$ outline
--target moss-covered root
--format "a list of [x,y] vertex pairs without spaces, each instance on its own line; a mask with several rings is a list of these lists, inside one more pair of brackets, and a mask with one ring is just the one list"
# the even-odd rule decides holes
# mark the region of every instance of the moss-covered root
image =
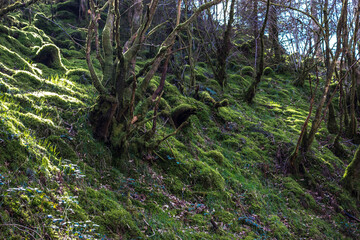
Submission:
[[352,161],[348,166],[345,171],[345,173],[341,182],[343,186],[359,199],[360,195],[360,146],[359,146]]
[[53,68],[66,71],[67,70],[63,64],[61,60],[60,50],[59,49],[56,45],[52,44],[46,44],[39,48],[34,59],[37,62],[39,62],[51,68]]

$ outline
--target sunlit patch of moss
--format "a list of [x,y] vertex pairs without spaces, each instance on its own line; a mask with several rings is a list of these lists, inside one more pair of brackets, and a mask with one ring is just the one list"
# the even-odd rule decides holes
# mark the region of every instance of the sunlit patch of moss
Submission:
[[24,56],[30,56],[32,53],[33,52],[31,48],[23,45],[24,44],[17,39],[9,35],[6,36],[0,35],[0,41],[3,46],[9,49],[14,50],[17,52],[18,52]]
[[341,181],[342,181],[343,186],[346,188],[359,199],[360,193],[359,183],[360,183],[359,178],[359,174],[360,154],[360,148],[358,148],[353,159],[347,167],[343,177]]
[[19,54],[15,52],[10,50],[2,45],[0,45],[0,61],[6,66],[10,68],[11,67],[20,70],[24,70],[28,71],[32,73],[35,73],[34,67],[28,62],[22,58]]
[[20,71],[16,71],[16,72],[13,76],[14,79],[16,79],[19,86],[27,87],[29,90],[33,89],[37,89],[42,85],[43,81],[44,80],[34,74],[31,73],[27,71],[23,71],[19,70]]
[[79,100],[76,98],[66,95],[61,95],[53,92],[40,91],[26,94],[29,98],[38,99],[36,100],[43,99],[47,102],[59,107],[61,107],[65,109],[74,106],[84,106],[84,103]]

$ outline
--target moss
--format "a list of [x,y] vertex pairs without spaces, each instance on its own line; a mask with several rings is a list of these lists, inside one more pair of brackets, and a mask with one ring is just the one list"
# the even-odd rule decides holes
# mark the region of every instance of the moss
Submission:
[[203,91],[199,92],[199,97],[201,101],[208,105],[212,106],[216,104],[216,102],[211,96],[208,91]]
[[219,83],[217,83],[219,82],[213,79],[212,79],[207,83],[206,84],[206,85],[217,92],[218,92],[222,89]]
[[[18,168],[19,164],[21,164],[27,161],[28,157],[28,152],[24,146],[20,144],[20,142],[16,140],[2,140],[3,142],[1,143],[0,152],[0,162],[3,166],[6,163],[10,164],[10,166],[8,166],[9,169],[14,170]],[[0,139],[5,139],[3,138],[5,137],[0,135]]]
[[223,100],[216,102],[215,107],[216,108],[225,107],[229,106],[229,100],[227,99],[223,99]]
[[72,81],[84,84],[91,84],[91,78],[88,70],[82,69],[78,68],[80,69],[73,69],[69,70],[66,72],[66,76]]
[[341,159],[348,159],[349,155],[348,151],[346,150],[344,145],[340,143],[340,138],[338,135],[334,140],[332,147],[330,147],[330,149],[333,153],[336,156]]
[[276,215],[270,215],[268,219],[267,220],[269,223],[270,227],[272,231],[272,235],[277,239],[290,239],[291,237],[289,230],[281,221],[279,217]]
[[203,82],[207,80],[207,78],[204,74],[197,72],[195,75],[195,77],[196,81]]
[[241,74],[244,76],[248,76],[253,77],[254,75],[254,71],[253,67],[249,66],[244,66],[241,70]]
[[55,131],[56,128],[54,124],[51,120],[45,119],[33,114],[29,112],[25,114],[21,113],[17,113],[19,118],[27,128],[31,128],[32,130],[36,130],[40,136],[46,137],[50,135],[51,133]]
[[354,195],[359,199],[360,193],[360,146],[356,151],[353,159],[346,169],[343,177],[341,181],[342,185]]
[[120,236],[118,235],[128,238],[144,237],[144,236],[139,229],[135,223],[132,219],[132,217],[129,212],[126,211],[126,210],[119,206],[118,209],[111,209],[113,210],[102,212],[104,213],[99,216],[95,217],[94,221],[98,223],[102,227],[108,231],[110,231],[110,236],[111,234],[113,237]]
[[60,52],[60,50],[56,45],[52,44],[45,44],[40,48],[38,49],[34,58],[34,61],[41,63],[51,68],[57,69],[59,70],[66,71],[66,69],[62,62]]
[[[286,190],[285,192],[288,196],[293,198],[289,205],[295,208],[299,203],[306,209],[310,208],[312,209],[316,209],[318,208],[316,203],[313,197],[309,194],[304,192],[302,188],[294,179],[290,177],[286,177],[285,179],[284,177],[284,186]],[[295,200],[296,198],[296,202],[292,202]]]
[[[71,0],[67,0],[69,1],[59,2],[56,6],[57,13],[59,11],[64,11],[69,12],[76,16],[79,14],[79,3],[77,1]],[[78,17],[73,17],[70,19],[75,19]]]
[[221,165],[224,161],[225,159],[222,153],[216,150],[213,150],[205,153],[206,156],[212,159],[216,162]]
[[197,108],[192,106],[188,104],[181,104],[172,110],[171,115],[171,116],[176,127],[178,127],[183,123],[188,120],[189,117],[197,112]]
[[206,188],[214,189],[222,191],[224,190],[225,183],[224,178],[220,175],[218,171],[214,169],[207,164],[203,162],[199,161],[195,161],[194,164],[195,169],[193,171],[193,180],[194,180],[196,184],[200,184],[202,190],[202,188],[208,189]]
[[64,159],[74,160],[78,159],[77,155],[73,149],[64,139],[69,139],[66,137],[68,137],[67,135],[63,135],[59,136],[55,135],[52,135],[47,138],[55,147],[56,145],[57,150],[60,154],[59,157],[61,157]]
[[35,72],[33,68],[29,62],[28,62],[22,57],[17,53],[1,45],[0,46],[0,61],[7,67],[19,70],[23,70],[28,71],[32,73],[36,73]]
[[266,67],[263,71],[263,75],[267,76],[271,76],[274,75],[274,72],[272,68],[270,67]]
[[230,213],[230,212],[222,210],[215,212],[214,217],[218,220],[216,221],[222,222],[226,224],[228,224],[232,223],[235,219],[235,218],[234,214]]
[[84,103],[77,99],[68,95],[63,95],[52,92],[44,91],[39,91],[30,94],[26,94],[26,96],[32,99],[35,99],[39,101],[43,101],[51,104],[61,108],[66,109],[73,107],[77,107],[84,106]]
[[43,81],[40,77],[36,76],[36,75],[26,71],[24,71],[18,70],[20,71],[16,71],[16,72],[13,76],[13,78],[17,80],[18,85],[25,87],[25,86],[29,88],[30,89],[40,89],[38,88],[42,85]]

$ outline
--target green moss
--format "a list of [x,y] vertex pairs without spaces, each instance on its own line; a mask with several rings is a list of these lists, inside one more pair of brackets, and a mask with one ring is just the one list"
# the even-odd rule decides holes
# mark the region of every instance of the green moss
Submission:
[[235,217],[234,214],[231,213],[227,211],[222,210],[221,212],[221,210],[216,212],[215,211],[214,217],[218,220],[216,221],[222,222],[226,224],[229,224],[235,221]]
[[28,71],[32,73],[35,73],[34,69],[29,62],[28,62],[22,57],[17,53],[1,45],[0,46],[0,61],[7,67],[15,69]]
[[207,78],[204,74],[197,72],[195,75],[195,77],[196,81],[203,82],[207,80]]
[[329,106],[329,111],[328,115],[327,128],[329,132],[329,133],[333,134],[337,134],[339,130],[339,128],[336,119],[334,105],[331,103]]
[[61,59],[60,50],[56,45],[52,44],[45,44],[40,48],[38,49],[34,58],[34,61],[41,63],[51,68],[57,69],[60,70],[65,71],[67,70],[63,64]]
[[[3,142],[1,143],[0,152],[0,162],[3,166],[6,163],[10,164],[9,169],[13,170],[17,169],[19,164],[26,162],[28,158],[28,152],[24,146],[20,144],[20,142],[16,140],[2,140]],[[2,139],[6,138],[0,134],[0,138]]]
[[248,76],[253,77],[254,75],[254,71],[253,67],[249,66],[244,66],[241,70],[241,74],[244,76]]
[[66,138],[69,142],[72,138],[66,135],[56,136],[58,135],[52,135],[47,138],[53,145],[57,147],[57,151],[60,153],[59,157],[61,157],[64,159],[74,160],[78,159],[78,156],[77,155],[69,143],[68,144],[65,140]]
[[214,169],[207,164],[203,162],[199,161],[195,161],[194,164],[195,169],[194,169],[193,174],[194,184],[199,184],[202,188],[209,189],[207,188],[223,191],[224,189],[225,183],[224,178],[220,175],[218,171]]
[[66,76],[72,81],[84,84],[91,84],[91,77],[88,70],[82,69],[78,68],[80,69],[73,69],[69,70],[66,72]]
[[272,231],[272,235],[277,239],[290,239],[291,237],[289,230],[281,221],[279,217],[276,215],[272,215],[266,220],[268,220],[270,227]]
[[213,79],[212,79],[207,83],[206,84],[206,85],[217,92],[221,91],[222,88],[221,87],[219,83],[217,83],[219,82]]
[[343,177],[341,181],[343,186],[347,189],[359,199],[360,193],[360,147],[358,147],[355,154],[353,159],[346,169]]
[[222,165],[225,159],[222,153],[216,150],[213,150],[205,153],[206,156],[212,159],[216,162],[221,165],[221,163]]
[[183,123],[188,120],[189,117],[197,112],[197,108],[191,105],[187,104],[181,104],[172,110],[171,115],[171,116],[176,127],[178,127]]
[[199,96],[200,100],[206,104],[211,106],[215,105],[216,101],[212,98],[208,91],[201,91],[200,93],[199,91]]
[[314,209],[318,208],[316,203],[313,197],[309,194],[304,192],[302,188],[294,179],[290,177],[285,177],[284,180],[285,194],[289,195],[288,196],[293,198],[294,199],[290,202],[290,206],[294,207],[298,206],[295,204],[300,204],[306,209],[310,208]]
[[43,118],[40,117],[29,112],[25,114],[21,113],[17,113],[19,118],[27,128],[30,128],[39,132],[37,133],[43,135],[41,136],[46,136],[50,135],[50,133],[56,129],[56,128],[53,122],[50,120]]
[[133,220],[131,214],[121,207],[118,207],[118,209],[113,209],[108,211],[102,212],[104,213],[99,216],[95,217],[94,221],[98,223],[103,229],[111,232],[111,236],[115,237],[120,235],[125,237],[128,238],[144,237],[144,236],[139,229]]
[[274,75],[274,72],[272,68],[270,67],[266,67],[263,71],[263,75],[267,76],[271,76]]
[[17,84],[20,86],[27,87],[30,89],[39,89],[43,82],[43,79],[42,79],[34,74],[30,73],[31,72],[24,71],[18,70],[20,71],[16,71],[16,72],[13,76],[13,78],[17,80]]

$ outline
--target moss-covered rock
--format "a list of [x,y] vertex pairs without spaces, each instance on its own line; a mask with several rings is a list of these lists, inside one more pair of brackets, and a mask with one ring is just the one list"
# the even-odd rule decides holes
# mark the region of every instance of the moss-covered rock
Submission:
[[224,157],[222,153],[216,150],[213,150],[205,153],[206,156],[212,159],[216,162],[221,165],[224,161],[225,158]]
[[86,84],[91,84],[91,77],[88,70],[78,68],[80,69],[73,69],[69,70],[66,72],[66,76],[71,80],[79,83]]
[[244,66],[241,70],[241,74],[244,76],[248,76],[253,77],[254,75],[254,71],[253,67],[249,66]]
[[39,89],[43,82],[43,79],[29,72],[18,70],[20,71],[16,71],[16,72],[13,76],[14,79],[16,79],[19,86],[25,86],[29,88],[30,89]]
[[197,108],[192,106],[188,104],[181,104],[172,110],[171,115],[173,121],[176,127],[178,127],[183,123],[188,120],[189,117],[197,112]]
[[60,52],[60,50],[56,45],[52,44],[45,44],[40,48],[38,49],[34,58],[34,61],[39,62],[51,68],[57,69],[59,70],[66,71],[66,69],[62,62]]
[[218,171],[214,169],[206,163],[200,161],[196,161],[194,162],[195,170],[193,174],[194,183],[199,185],[201,186],[200,190],[204,188],[205,189],[209,188],[218,190],[223,191],[225,186],[225,181],[224,179]]
[[273,69],[270,67],[266,67],[263,71],[263,75],[268,76],[272,76],[274,73]]
[[113,237],[120,236],[122,236],[128,238],[144,237],[144,236],[139,229],[133,220],[131,214],[121,207],[117,208],[119,209],[113,209],[108,211],[102,212],[104,213],[99,216],[95,217],[94,221],[98,223],[105,229],[109,230],[113,233]]

